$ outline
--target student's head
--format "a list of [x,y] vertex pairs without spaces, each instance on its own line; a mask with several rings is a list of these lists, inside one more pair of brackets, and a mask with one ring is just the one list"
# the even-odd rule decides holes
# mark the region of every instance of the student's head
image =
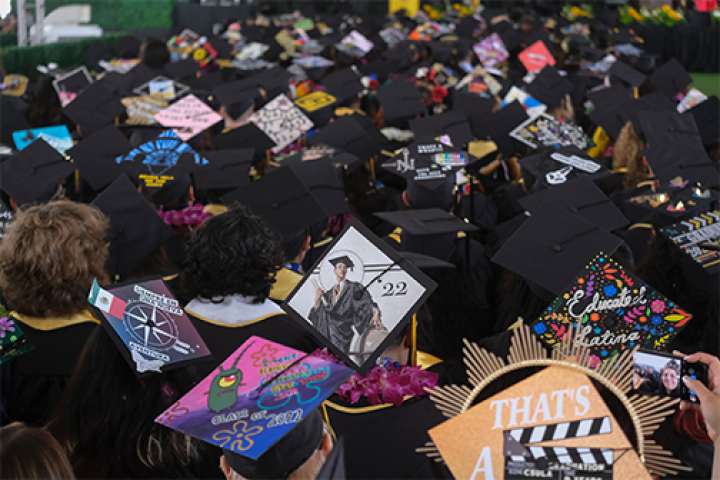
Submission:
[[103,214],[93,206],[66,201],[60,201],[38,206],[34,206],[18,211],[15,220],[6,228],[6,235],[0,247],[0,287],[10,307],[22,314],[37,317],[69,316],[79,313],[87,308],[86,290],[91,287],[94,277],[103,284],[107,276],[104,267],[109,253],[104,238],[107,221]]
[[227,480],[279,479],[298,480],[314,480],[320,471],[333,447],[332,437],[320,414],[317,409],[308,413],[298,425],[294,427],[291,431],[256,460],[252,460],[229,450],[224,450],[224,454],[221,460],[221,467]]
[[21,423],[15,422],[0,429],[0,471],[3,477],[23,480],[40,479],[64,480],[75,478],[70,462],[58,442],[46,431],[35,428],[30,428]]
[[196,441],[177,431],[154,422],[155,418],[168,408],[195,385],[188,369],[182,368],[159,374],[151,373],[140,379],[118,349],[114,341],[103,328],[97,327],[89,338],[72,376],[57,407],[51,416],[48,428],[65,450],[77,475],[83,478],[145,478],[155,471],[187,464],[196,458],[198,445]]
[[648,169],[644,162],[643,157],[644,142],[638,137],[634,130],[631,122],[627,122],[621,131],[615,143],[612,166],[614,170],[623,169],[627,169],[625,175],[624,188],[628,189],[633,187],[638,183],[649,178]]
[[662,369],[660,375],[663,386],[667,392],[671,392],[677,389],[678,387],[680,376],[680,368],[678,363],[674,360],[670,360]]
[[186,295],[190,298],[200,297],[211,300],[226,296],[239,294],[250,298],[256,303],[262,303],[267,299],[274,281],[273,277],[282,264],[283,252],[281,243],[277,237],[264,222],[246,207],[236,204],[225,213],[209,218],[196,230],[190,233],[187,245],[186,265],[183,286]]
[[160,69],[171,60],[170,53],[164,41],[156,39],[151,39],[141,47],[141,52],[140,52],[142,63],[151,68]]

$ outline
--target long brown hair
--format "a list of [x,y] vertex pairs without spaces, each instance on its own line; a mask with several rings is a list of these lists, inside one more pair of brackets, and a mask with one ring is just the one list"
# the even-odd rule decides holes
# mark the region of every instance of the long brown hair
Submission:
[[46,431],[34,428],[30,428],[19,422],[15,422],[0,429],[0,472],[4,478],[23,479],[48,479],[56,480],[76,479],[67,457],[58,442]]
[[635,133],[631,122],[627,122],[621,131],[615,143],[613,154],[613,161],[612,165],[614,170],[627,169],[624,181],[624,188],[627,189],[631,188],[650,177],[648,170],[643,161],[643,150],[645,146],[644,142]]
[[64,200],[38,206],[34,206],[18,211],[16,218],[7,228],[5,237],[0,245],[0,286],[10,307],[25,315],[42,318],[74,315],[88,308],[84,291],[90,288],[95,277],[102,283],[106,283],[107,275],[104,268],[109,253],[104,238],[107,220],[96,207]]

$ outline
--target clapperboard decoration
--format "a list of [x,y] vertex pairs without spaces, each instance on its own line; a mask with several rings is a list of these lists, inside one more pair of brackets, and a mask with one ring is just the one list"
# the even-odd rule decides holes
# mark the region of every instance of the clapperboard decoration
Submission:
[[[430,396],[442,413],[450,419],[429,431],[432,440],[416,450],[437,461],[446,463],[455,478],[469,478],[477,480],[514,480],[540,478],[611,479],[651,479],[653,475],[673,475],[680,471],[691,471],[650,439],[660,422],[675,411],[678,399],[629,396],[625,392],[633,379],[633,348],[599,368],[590,367],[582,330],[569,329],[568,335],[550,357],[527,326],[523,325],[514,330],[507,359],[502,359],[466,340],[464,352],[469,382],[468,386],[451,385],[435,388]],[[486,387],[503,376],[530,367],[547,367],[481,402],[477,400]],[[615,395],[630,419],[631,426],[624,431],[601,396],[596,384]]]
[[661,234],[681,250],[683,257],[681,265],[685,273],[685,278],[692,282],[694,288],[702,289],[711,293],[717,291],[717,278],[720,271],[720,210],[714,210],[661,229]]
[[97,315],[126,360],[138,376],[162,372],[213,358],[212,355],[180,305],[162,280],[158,278],[138,283],[115,284],[109,289],[104,289],[94,280],[88,299],[96,311]]
[[[363,374],[375,365],[376,358],[385,350],[396,334],[405,326],[437,286],[433,281],[354,218],[328,248],[327,253],[314,264],[312,268],[282,305],[284,310],[344,361],[346,365]],[[365,340],[374,329],[388,332],[383,341],[372,349]]]

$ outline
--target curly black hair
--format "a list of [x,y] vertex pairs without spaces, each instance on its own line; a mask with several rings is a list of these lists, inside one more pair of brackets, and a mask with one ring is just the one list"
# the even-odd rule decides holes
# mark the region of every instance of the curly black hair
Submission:
[[187,255],[182,287],[187,298],[201,297],[212,301],[221,302],[216,298],[238,294],[252,298],[254,303],[262,303],[268,298],[275,276],[283,261],[283,248],[280,240],[262,220],[246,207],[235,204],[226,213],[209,218],[196,230],[189,235],[186,250]]

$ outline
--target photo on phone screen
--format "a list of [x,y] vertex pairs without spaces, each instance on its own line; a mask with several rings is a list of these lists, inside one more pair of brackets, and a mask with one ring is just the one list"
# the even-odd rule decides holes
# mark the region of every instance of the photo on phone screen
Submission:
[[681,378],[686,375],[707,384],[707,366],[700,363],[687,363],[682,358],[662,353],[639,350],[634,355],[633,378],[633,389],[639,393],[650,394],[686,400],[698,403],[697,394],[686,388]]

